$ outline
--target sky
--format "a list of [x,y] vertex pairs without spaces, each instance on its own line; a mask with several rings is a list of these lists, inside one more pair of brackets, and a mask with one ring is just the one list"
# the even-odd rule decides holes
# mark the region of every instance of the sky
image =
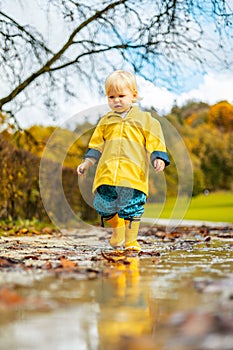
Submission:
[[171,92],[164,88],[160,88],[153,85],[147,82],[144,84],[142,91],[144,94],[143,104],[146,106],[150,106],[150,101],[154,101],[154,105],[158,110],[161,114],[166,114],[171,108],[174,104],[174,101],[176,101],[178,106],[181,106],[191,100],[206,102],[210,104],[214,104],[222,100],[227,100],[231,103],[233,103],[233,72],[229,73],[221,74],[211,72],[199,77],[199,81],[195,81],[190,87],[187,91],[180,93]]
[[[202,74],[193,74],[193,78],[183,82],[184,88],[182,92],[178,87],[176,91],[173,87],[172,91],[164,87],[157,86],[145,80],[141,77],[137,77],[139,91],[139,95],[143,98],[139,105],[146,108],[154,107],[159,114],[163,115],[169,112],[175,102],[179,107],[191,100],[206,102],[210,104],[216,103],[222,100],[227,100],[233,104],[233,70],[225,72],[218,70],[212,70],[208,68]],[[104,104],[107,102],[106,98],[93,91],[90,93],[87,88],[83,88],[81,93],[77,98],[70,101],[66,101],[61,97],[58,112],[56,119],[50,118],[43,104],[39,102],[24,109],[17,114],[17,118],[21,127],[24,128],[34,124],[51,125],[61,125],[75,115],[90,108]],[[20,6],[16,11],[15,1],[8,0],[9,9],[9,13],[14,13],[19,21],[22,19],[23,14]],[[27,10],[37,27],[42,25],[38,16],[33,18],[32,14],[34,13],[35,9],[32,5],[31,1],[26,1],[28,5]],[[89,121],[95,123],[95,118],[90,116]],[[46,32],[49,29],[44,26]]]

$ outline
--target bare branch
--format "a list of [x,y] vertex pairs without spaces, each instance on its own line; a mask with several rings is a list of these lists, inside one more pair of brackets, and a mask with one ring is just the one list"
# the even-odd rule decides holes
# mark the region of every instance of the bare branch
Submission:
[[63,42],[58,50],[54,50],[49,47],[50,40],[43,35],[32,25],[22,25],[4,10],[3,3],[0,12],[0,71],[2,84],[6,87],[4,96],[1,88],[0,111],[9,103],[8,109],[18,109],[28,104],[34,94],[39,90],[40,99],[44,98],[45,104],[48,108],[55,107],[58,91],[64,91],[65,95],[74,96],[77,89],[71,80],[76,76],[78,82],[82,81],[86,83],[93,81],[99,82],[105,73],[112,69],[120,67],[130,67],[138,74],[152,81],[171,86],[181,74],[187,74],[191,66],[203,71],[208,65],[221,63],[221,67],[232,67],[232,39],[231,34],[233,19],[233,15],[227,0],[212,0],[208,2],[202,2],[198,0],[144,0],[140,1],[130,0],[104,0],[100,1],[94,0],[90,6],[87,1],[63,0],[45,0],[46,7],[42,9],[49,17],[51,6],[54,18],[54,9],[64,30]]
[[0,110],[2,110],[2,106],[13,99],[22,91],[33,81],[41,75],[50,71],[51,70],[51,66],[60,59],[60,58],[67,50],[73,43],[73,41],[75,37],[81,30],[94,21],[98,18],[99,18],[105,13],[117,6],[127,1],[128,0],[120,0],[118,1],[110,4],[103,9],[99,11],[96,11],[94,15],[89,18],[81,23],[72,33],[65,44],[63,46],[58,52],[54,54],[52,58],[47,61],[42,67],[26,79],[13,90],[9,95],[5,97],[0,100]]
[[[32,41],[33,42],[40,46],[48,53],[53,54],[53,52],[45,45],[43,41],[41,41],[34,37],[30,31],[29,32],[30,28],[27,30],[26,27],[23,26],[18,23],[12,18],[6,14],[1,11],[0,10],[0,14],[3,18],[4,17],[10,21],[16,28],[18,28],[21,33],[25,33]],[[19,32],[18,34],[12,35],[10,36],[12,37],[19,36],[21,35]]]

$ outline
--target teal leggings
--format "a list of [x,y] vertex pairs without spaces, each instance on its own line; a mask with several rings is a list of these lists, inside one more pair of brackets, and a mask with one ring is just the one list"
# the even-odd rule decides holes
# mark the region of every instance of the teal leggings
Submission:
[[118,213],[118,216],[125,219],[129,219],[135,217],[141,217],[144,212],[144,205],[146,202],[146,194],[136,189],[125,187],[105,185],[101,185],[97,190],[93,203],[94,207],[101,216],[106,218],[114,214]]

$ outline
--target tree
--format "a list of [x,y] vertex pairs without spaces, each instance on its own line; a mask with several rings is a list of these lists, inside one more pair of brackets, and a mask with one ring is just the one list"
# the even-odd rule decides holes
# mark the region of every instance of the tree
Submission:
[[[211,0],[207,2],[201,2],[197,0],[144,0],[140,1],[130,0],[111,0],[93,1],[55,0],[31,1],[27,0],[15,1],[1,2],[0,19],[0,74],[3,86],[0,99],[0,111],[11,111],[15,116],[20,108],[34,102],[38,96],[44,99],[45,104],[48,108],[52,108],[60,98],[59,92],[65,92],[67,96],[77,96],[80,90],[80,82],[89,83],[100,82],[112,70],[118,68],[128,68],[158,84],[166,84],[171,86],[171,82],[180,72],[192,74],[189,68],[190,63],[196,63],[195,69],[202,69],[209,62],[215,63],[219,62],[224,63],[225,67],[229,66],[228,55],[232,47],[227,40],[231,40],[230,33],[232,29],[232,14],[227,0]],[[20,17],[12,14],[12,10],[19,5],[26,16],[29,4],[33,4],[36,11],[48,21],[47,31],[40,30],[31,24],[23,24],[25,16]],[[62,27],[62,38],[56,37],[56,32],[58,27]],[[74,79],[78,82],[74,87]],[[206,38],[206,32],[211,33]]]
[[208,114],[208,119],[210,124],[218,129],[223,132],[232,132],[233,130],[233,105],[231,104],[227,101],[222,101],[212,106],[211,107]]
[[[233,162],[232,151],[233,144],[232,127],[232,105],[226,101],[222,101],[212,106],[202,103],[189,102],[181,107],[174,107],[167,118],[179,131],[189,151],[190,156],[192,160],[194,180],[193,187],[193,195],[197,195],[206,188],[213,190],[227,190],[232,189]],[[174,171],[171,164],[167,170],[172,170],[172,175]]]
[[[41,198],[41,186],[39,186],[39,176],[40,158],[36,155],[29,152],[22,148],[16,149],[12,143],[9,135],[4,135],[0,132],[0,149],[1,153],[0,162],[0,176],[1,180],[0,185],[0,220],[10,219],[31,219],[35,218],[39,220],[48,221],[49,218],[56,218],[56,222],[68,222],[73,211],[83,219],[88,218],[90,221],[96,219],[97,215],[96,211],[83,200],[77,185],[77,175],[76,170],[69,167],[62,167],[60,162],[49,159],[43,159],[44,167],[49,170],[44,173],[43,181],[47,188],[43,188],[44,194],[49,198],[50,206],[49,211],[45,210],[43,201],[45,197]],[[63,210],[69,207],[64,205],[64,199],[61,192],[58,191],[57,185],[59,181],[59,177],[57,173],[62,177],[62,184],[65,198],[68,203],[71,210]]]

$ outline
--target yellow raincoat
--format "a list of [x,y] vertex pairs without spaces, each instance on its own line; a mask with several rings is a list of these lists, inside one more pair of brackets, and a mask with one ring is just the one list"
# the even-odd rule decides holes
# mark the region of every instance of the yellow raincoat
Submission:
[[166,166],[170,163],[166,152],[166,148],[162,131],[160,124],[156,119],[152,118],[150,113],[141,111],[137,106],[133,106],[125,118],[118,114],[112,111],[103,116],[96,127],[89,143],[89,148],[84,158],[91,157],[99,160],[96,171],[93,187],[93,193],[100,185],[123,186],[137,189],[148,195],[148,172],[150,156],[152,162],[157,158],[164,159]]

